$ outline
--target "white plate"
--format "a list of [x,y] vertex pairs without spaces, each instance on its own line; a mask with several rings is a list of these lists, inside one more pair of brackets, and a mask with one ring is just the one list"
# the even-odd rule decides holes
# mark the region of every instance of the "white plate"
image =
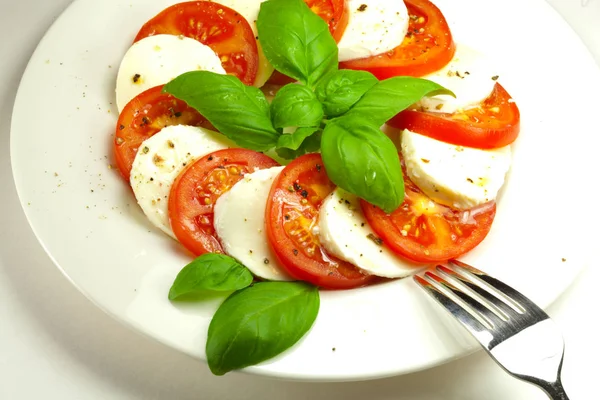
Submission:
[[[11,154],[16,185],[26,215],[41,244],[59,268],[87,296],[109,314],[168,345],[203,359],[207,325],[220,300],[201,304],[172,305],[167,299],[168,288],[178,272],[190,259],[176,243],[148,224],[126,185],[112,167],[111,143],[117,115],[114,99],[114,85],[119,62],[141,24],[174,1],[167,0],[77,0],[63,13],[40,43],[26,70],[17,97],[12,121]],[[587,51],[565,22],[542,0],[463,1],[441,0],[437,2],[451,24],[456,40],[487,52],[504,65],[500,80],[515,98],[522,112],[522,133],[515,148],[513,170],[500,201],[496,220],[488,239],[464,259],[516,287],[544,307],[550,304],[592,259],[586,226],[598,227],[589,219],[597,217],[591,171],[600,171],[595,154],[598,134],[596,94],[600,91],[600,74]],[[413,372],[459,357],[477,348],[475,342],[409,279],[352,291],[322,293],[322,307],[314,328],[299,345],[273,361],[247,370],[256,373],[294,379],[329,380],[366,379]]]

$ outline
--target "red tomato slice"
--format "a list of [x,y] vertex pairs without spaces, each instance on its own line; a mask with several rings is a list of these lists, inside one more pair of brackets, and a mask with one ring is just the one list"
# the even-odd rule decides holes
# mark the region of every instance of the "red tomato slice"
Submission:
[[442,13],[434,4],[427,0],[405,0],[409,15],[409,23],[408,32],[401,45],[386,53],[371,57],[339,63],[341,68],[364,70],[371,72],[380,80],[396,76],[409,76],[420,77],[435,72],[443,67],[452,60],[455,52],[455,46],[450,29]]
[[180,242],[196,256],[206,253],[224,253],[216,235],[213,225],[213,211],[214,205],[220,196],[231,189],[234,184],[241,180],[244,174],[279,165],[276,161],[261,153],[246,149],[237,148],[217,151],[197,160],[184,169],[179,175],[172,186],[169,199],[169,215],[173,231]]
[[282,171],[273,184],[266,210],[266,230],[271,245],[283,267],[295,278],[306,281],[321,287],[331,289],[346,289],[363,286],[374,278],[363,274],[354,266],[326,253],[313,229],[318,223],[319,208],[326,196],[332,192],[335,186],[327,176],[320,154],[308,154],[293,161]]
[[248,22],[237,12],[220,4],[207,1],[195,1],[176,4],[167,8],[146,23],[141,29],[135,38],[134,42],[155,34],[163,34],[182,35],[196,40],[208,46],[220,57],[223,67],[228,74],[237,76],[245,85],[252,85],[255,80],[258,68],[258,50],[256,40],[252,29]]
[[349,11],[345,4],[345,0],[304,0],[305,2],[313,12],[322,18],[329,25],[329,29],[336,42],[339,42],[347,26],[349,19]]
[[405,173],[405,185],[406,195],[403,204],[391,214],[387,214],[379,208],[361,200],[361,207],[370,225],[373,229],[393,251],[413,261],[428,263],[445,261],[460,256],[476,247],[488,234],[495,216],[496,206],[494,202],[469,211],[459,211],[436,203],[424,194],[407,178]]
[[201,126],[214,129],[210,123],[194,109],[190,107],[184,102],[166,93],[162,93],[163,85],[144,91],[129,102],[122,111],[117,122],[114,144],[116,163],[123,177],[129,182],[131,168],[139,147],[142,142],[167,126],[180,124],[184,125]]
[[267,82],[267,84],[273,85],[282,86],[286,85],[290,83],[296,82],[296,80],[276,70],[275,69]]
[[496,83],[493,92],[480,106],[452,114],[428,112],[422,112],[414,110],[406,110],[400,113],[388,122],[392,126],[401,129],[406,129],[455,145],[484,149],[499,148],[510,144],[516,140],[520,131],[520,113],[518,107],[509,94],[500,84]]

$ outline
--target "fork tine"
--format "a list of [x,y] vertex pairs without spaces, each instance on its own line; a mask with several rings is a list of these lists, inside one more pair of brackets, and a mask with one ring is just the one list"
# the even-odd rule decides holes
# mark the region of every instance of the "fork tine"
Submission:
[[486,320],[489,325],[488,329],[492,329],[502,324],[501,318],[483,304],[481,302],[462,290],[458,288],[449,281],[433,273],[428,271],[425,276],[435,280],[438,283],[469,306],[473,310]]
[[494,295],[478,285],[471,282],[464,276],[451,269],[441,265],[438,265],[436,269],[440,272],[458,281],[463,285],[477,294],[487,302],[489,307],[502,319],[506,321],[512,316],[515,316],[516,310]]
[[[507,285],[467,264],[452,259],[449,263],[452,267],[437,266],[435,270],[441,277],[428,270],[423,276],[415,275],[414,280],[432,297],[438,302],[474,336],[497,363],[513,376],[533,384],[541,388],[553,399],[568,399],[561,383],[561,370],[564,352],[564,340],[553,321],[541,309],[520,293]],[[522,314],[516,310],[510,311],[509,319],[505,321],[496,315],[495,311],[485,307],[505,300],[504,308],[509,306],[509,302],[521,309]],[[490,328],[486,328],[490,320],[495,325]],[[494,295],[494,300],[487,297]]]
[[522,294],[508,285],[465,263],[457,260],[448,260],[449,263],[459,270],[463,270],[472,275],[474,279],[477,279],[495,289],[502,298],[520,310],[521,314],[527,312],[525,311],[534,313],[540,316],[548,317],[546,313],[534,303]]
[[412,278],[416,281],[415,282],[440,304],[464,326],[481,344],[487,347],[488,343],[493,339],[487,328],[468,311],[461,305],[453,300],[444,293],[431,282],[417,275]]

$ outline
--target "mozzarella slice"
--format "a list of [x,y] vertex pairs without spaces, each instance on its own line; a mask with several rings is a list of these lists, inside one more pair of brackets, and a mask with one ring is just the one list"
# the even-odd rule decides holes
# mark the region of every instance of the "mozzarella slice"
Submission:
[[285,281],[292,280],[279,263],[276,256],[270,247],[265,230],[265,210],[271,186],[274,180],[284,167],[274,167],[247,174],[227,192],[216,201],[214,209],[214,227],[226,253],[240,261],[244,265],[254,274],[264,279],[276,281]]
[[166,127],[142,143],[134,160],[130,177],[130,183],[138,203],[152,224],[156,226],[169,235],[175,238],[174,234],[171,229],[168,213],[168,200],[171,187],[178,174],[192,161],[214,151],[234,146],[233,143],[220,134],[206,129],[182,125]]
[[488,59],[482,54],[466,46],[458,44],[454,57],[452,61],[440,70],[423,78],[433,81],[453,91],[456,97],[441,95],[424,98],[415,105],[417,109],[434,112],[452,113],[477,106],[485,100],[493,92],[497,77],[495,70]]
[[401,150],[409,177],[427,196],[440,203],[458,209],[467,210],[495,199],[503,184],[511,163],[511,151],[510,146],[489,150],[484,150],[453,145],[442,142],[405,129],[401,134]]
[[262,49],[258,35],[256,23],[260,9],[260,4],[268,0],[217,0],[216,2],[232,9],[236,11],[246,19],[253,30],[254,34],[257,39],[259,61],[258,59],[258,69],[255,81],[254,86],[258,87],[262,87],[272,74],[274,70],[274,68],[267,59]]
[[377,0],[347,0],[346,5],[349,9],[350,14],[347,27],[338,45],[339,49],[339,61],[346,61],[368,57],[384,53],[393,49],[400,45],[406,35],[408,28],[409,17],[407,9],[403,1]]
[[369,225],[362,211],[359,198],[337,187],[325,200],[321,205],[319,217],[319,236],[321,243],[330,254],[355,265],[362,270],[369,274],[389,278],[399,278],[411,275],[417,272],[421,266],[399,257],[381,242]]
[[145,38],[133,44],[124,56],[118,72],[116,88],[117,105],[120,113],[130,100],[147,89],[166,83],[185,72],[197,70],[206,70],[225,75],[220,59],[211,48],[193,39],[181,36],[160,34]]

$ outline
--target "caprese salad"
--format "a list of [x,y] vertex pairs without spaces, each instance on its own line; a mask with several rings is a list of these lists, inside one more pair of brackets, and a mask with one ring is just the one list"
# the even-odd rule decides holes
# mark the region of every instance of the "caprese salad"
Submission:
[[[119,114],[114,142],[114,155],[121,174],[130,185],[139,205],[152,224],[182,244],[195,258],[176,278],[169,297],[173,300],[197,291],[235,291],[216,313],[209,329],[207,356],[212,372],[219,374],[265,361],[289,347],[307,332],[318,313],[318,289],[352,289],[386,278],[400,278],[413,274],[425,265],[458,257],[475,248],[487,236],[495,216],[495,202],[511,164],[511,145],[519,135],[519,107],[498,81],[498,75],[485,55],[455,41],[443,13],[428,0],[221,0],[184,2],[167,7],[143,25],[120,64],[115,90]],[[254,343],[256,351],[247,354],[247,343]],[[277,324],[277,333],[270,332],[268,324]]]

